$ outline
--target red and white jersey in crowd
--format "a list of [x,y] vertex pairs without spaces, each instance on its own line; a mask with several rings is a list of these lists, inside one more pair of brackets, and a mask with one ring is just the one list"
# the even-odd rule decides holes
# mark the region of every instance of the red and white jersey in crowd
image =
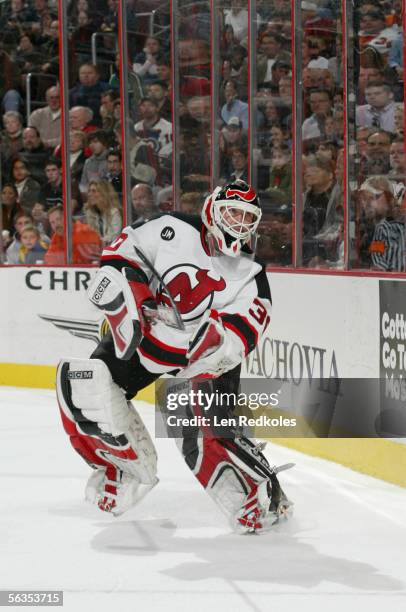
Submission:
[[138,350],[143,365],[151,372],[167,372],[187,365],[186,353],[191,335],[199,324],[206,311],[214,310],[218,312],[225,328],[238,337],[246,356],[255,346],[270,322],[271,298],[269,286],[264,267],[244,254],[236,259],[224,256],[211,257],[206,240],[207,231],[200,217],[176,213],[161,216],[146,223],[126,227],[118,238],[102,252],[102,265],[110,265],[120,269],[126,266],[141,268],[147,277],[152,292],[160,303],[170,303],[158,282],[136,253],[134,245],[148,258],[165,283],[176,304],[185,326],[185,331],[170,327],[159,321],[143,339]]

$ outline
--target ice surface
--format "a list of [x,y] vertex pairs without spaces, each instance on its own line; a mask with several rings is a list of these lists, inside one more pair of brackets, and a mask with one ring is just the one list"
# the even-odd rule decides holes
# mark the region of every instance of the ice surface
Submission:
[[[64,589],[65,610],[134,612],[165,611],[215,612],[219,610],[250,611],[348,612],[355,610],[396,612],[406,610],[406,491],[331,463],[270,444],[266,451],[272,463],[297,462],[295,468],[281,474],[281,480],[289,496],[295,503],[295,516],[265,536],[237,536],[230,532],[224,518],[184,464],[173,440],[157,439],[160,484],[136,508],[119,518],[104,514],[83,501],[84,487],[89,469],[72,449],[62,428],[54,395],[51,391],[0,387],[1,429],[0,433],[1,517],[0,549],[1,553],[0,589]],[[154,412],[150,405],[138,402],[137,407],[149,428],[153,430]]]

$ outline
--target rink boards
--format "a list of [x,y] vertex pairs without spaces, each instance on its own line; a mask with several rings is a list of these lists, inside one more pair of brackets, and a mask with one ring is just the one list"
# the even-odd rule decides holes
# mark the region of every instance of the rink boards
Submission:
[[[244,364],[244,377],[279,378],[298,381],[304,378],[358,378],[400,377],[406,368],[406,284],[403,280],[340,275],[316,275],[278,272],[269,275],[273,299],[273,313],[269,333]],[[56,365],[61,356],[87,357],[96,345],[102,321],[99,313],[86,299],[86,288],[95,272],[94,268],[50,268],[4,267],[0,270],[2,297],[0,301],[0,385],[53,388]],[[345,464],[359,470],[406,486],[406,447],[386,440],[358,440],[291,439],[284,442],[294,448]],[[153,402],[153,390],[147,389],[139,399]]]

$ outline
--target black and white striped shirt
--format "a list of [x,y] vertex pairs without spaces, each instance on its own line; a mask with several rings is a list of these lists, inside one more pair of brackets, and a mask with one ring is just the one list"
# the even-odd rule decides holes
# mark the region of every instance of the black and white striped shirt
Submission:
[[372,266],[387,271],[404,271],[405,267],[405,224],[390,218],[382,220],[376,225],[372,241],[369,247],[371,258]]

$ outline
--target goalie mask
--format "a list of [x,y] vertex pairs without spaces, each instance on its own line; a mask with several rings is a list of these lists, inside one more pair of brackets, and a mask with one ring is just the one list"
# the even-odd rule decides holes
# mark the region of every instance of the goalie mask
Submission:
[[202,219],[209,233],[209,248],[213,243],[219,253],[232,257],[237,257],[240,253],[243,246],[247,244],[250,250],[255,252],[256,232],[262,213],[255,190],[242,180],[237,180],[223,187],[217,187],[212,194],[206,198],[202,211]]

